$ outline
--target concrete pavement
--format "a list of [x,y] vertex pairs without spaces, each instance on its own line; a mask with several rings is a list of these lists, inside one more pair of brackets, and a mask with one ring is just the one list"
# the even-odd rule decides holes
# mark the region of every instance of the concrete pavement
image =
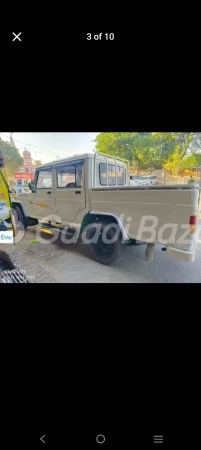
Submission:
[[47,244],[38,243],[32,244],[28,242],[35,237],[35,227],[31,227],[27,232],[23,240],[15,246],[2,245],[2,248],[12,254],[18,264],[19,255],[24,268],[28,268],[30,276],[33,269],[34,275],[39,271],[38,281],[44,282],[71,283],[201,283],[201,233],[200,236],[196,255],[196,259],[194,263],[187,263],[175,260],[167,257],[166,252],[161,251],[160,245],[155,247],[154,262],[146,262],[144,258],[145,250],[145,246],[128,247],[124,259],[114,266],[105,266],[98,263],[92,259],[87,246],[81,243],[77,244],[64,244],[60,242],[49,244],[47,235]]

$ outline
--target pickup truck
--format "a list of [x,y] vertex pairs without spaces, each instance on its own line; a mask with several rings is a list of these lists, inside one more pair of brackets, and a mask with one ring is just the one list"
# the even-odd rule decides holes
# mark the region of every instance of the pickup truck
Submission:
[[130,169],[128,161],[101,153],[97,152],[74,156],[42,165],[36,169],[34,182],[29,184],[30,193],[17,195],[12,202],[12,207],[16,210],[18,218],[25,228],[31,225],[46,226],[51,228],[54,232],[59,231],[66,240],[65,242],[75,242],[79,239],[88,244],[93,257],[99,262],[107,265],[114,263],[123,257],[125,250],[128,245],[146,244],[145,259],[153,260],[155,245],[161,245],[167,256],[188,262],[194,262],[199,232],[198,219],[200,195],[200,190],[198,184],[184,185],[130,186]]

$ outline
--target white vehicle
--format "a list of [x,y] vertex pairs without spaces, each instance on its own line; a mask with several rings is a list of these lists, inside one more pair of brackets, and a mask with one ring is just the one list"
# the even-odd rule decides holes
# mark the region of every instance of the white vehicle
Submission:
[[150,175],[142,177],[146,180],[149,180],[149,184],[152,185],[157,185],[157,179],[156,175]]
[[138,183],[138,179],[135,179],[135,177],[130,176],[130,185],[134,186],[138,186],[139,184]]
[[140,175],[136,176],[130,176],[130,185],[137,186],[144,186],[149,185],[151,184],[149,180],[150,179],[145,179]]
[[138,180],[138,185],[145,186],[147,186],[151,184],[149,179],[145,179],[141,178],[143,179]]

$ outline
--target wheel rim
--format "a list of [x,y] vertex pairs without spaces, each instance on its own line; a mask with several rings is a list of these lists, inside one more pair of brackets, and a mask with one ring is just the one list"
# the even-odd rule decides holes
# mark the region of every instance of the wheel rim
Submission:
[[104,256],[104,255],[108,255],[107,256],[112,253],[112,244],[107,244],[102,241],[102,232],[99,236],[97,244],[97,248],[100,254]]

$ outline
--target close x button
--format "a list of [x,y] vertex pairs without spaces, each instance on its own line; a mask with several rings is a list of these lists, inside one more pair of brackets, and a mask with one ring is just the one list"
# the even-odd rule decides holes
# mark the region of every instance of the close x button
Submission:
[[12,41],[13,41],[19,40],[21,43],[22,39],[20,37],[22,33],[23,32],[17,33],[19,34],[12,32],[12,35],[14,35],[14,37]]

